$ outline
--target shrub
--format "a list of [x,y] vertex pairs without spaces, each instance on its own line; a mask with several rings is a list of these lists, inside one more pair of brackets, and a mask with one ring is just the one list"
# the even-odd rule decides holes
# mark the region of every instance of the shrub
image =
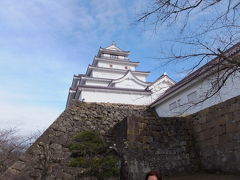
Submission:
[[119,162],[117,157],[112,155],[110,150],[106,145],[102,136],[98,133],[91,131],[83,131],[73,137],[73,142],[69,147],[69,148],[72,153],[71,155],[73,159],[72,160],[70,164],[70,166],[75,167],[80,167],[85,169],[83,176],[91,176],[95,177],[100,180],[108,178],[115,177],[119,176]]

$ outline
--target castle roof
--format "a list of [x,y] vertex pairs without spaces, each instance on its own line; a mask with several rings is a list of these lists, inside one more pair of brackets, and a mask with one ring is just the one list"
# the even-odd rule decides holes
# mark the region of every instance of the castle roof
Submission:
[[[195,71],[190,74],[174,85],[170,88],[161,96],[152,103],[151,104],[150,106],[153,107],[160,103],[163,100],[169,97],[178,90],[184,87],[189,85],[191,82],[196,81],[205,74],[206,74],[216,66],[216,65],[220,59],[220,61],[222,60],[218,57],[216,57]],[[240,52],[240,43],[238,43],[225,51],[225,56],[231,56],[237,53],[238,52]]]
[[126,80],[126,79],[130,79],[135,82],[141,85],[146,87],[147,85],[148,87],[149,83],[142,81],[135,76],[132,71],[128,70],[124,76],[118,79],[115,79],[110,82],[109,87],[113,84],[118,83],[119,83]]
[[[78,86],[78,90],[81,89],[87,89],[92,90],[96,89],[97,91],[102,89],[102,90],[106,91],[104,90],[114,91],[129,92],[136,93],[151,94],[151,91],[144,89],[145,90],[138,89],[122,88],[110,87],[94,86],[84,85],[82,86]],[[70,89],[73,90],[77,90],[75,89]]]
[[117,51],[124,51],[122,50],[118,47],[117,46],[115,42],[113,41],[111,45],[105,48],[105,49]]
[[121,55],[127,57],[129,55],[130,51],[125,51],[121,49],[113,42],[112,45],[109,46],[105,48],[100,47],[98,54],[98,56],[99,58],[102,53],[107,53],[117,55]]
[[[120,72],[125,74],[128,70],[120,69],[116,69],[110,68],[100,67],[89,65],[87,70],[86,75],[89,75],[92,69],[98,70],[102,70],[112,72]],[[150,72],[138,71],[133,71],[134,74],[139,74],[146,75],[146,76],[150,74]]]
[[140,63],[138,62],[129,61],[128,59],[114,59],[106,57],[97,57],[97,56],[94,58],[93,65],[96,65],[97,60],[98,61],[102,61],[115,63],[129,65],[137,65]]

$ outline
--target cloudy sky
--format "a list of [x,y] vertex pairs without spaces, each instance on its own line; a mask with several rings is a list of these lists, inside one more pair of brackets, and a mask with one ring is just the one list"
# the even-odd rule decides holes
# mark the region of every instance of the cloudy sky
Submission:
[[0,79],[1,83],[0,88],[0,129],[5,128],[14,127],[19,129],[21,133],[25,134],[47,128],[60,114],[64,110],[67,98],[68,91],[74,74],[85,73],[87,67],[92,61],[94,56],[97,54],[99,47],[108,47],[114,40],[120,48],[131,51],[130,60],[142,62],[137,70],[151,71],[152,73],[149,77],[148,81],[153,81],[164,72],[168,72],[169,75],[176,80],[179,80],[182,76],[177,66],[161,66],[160,62],[148,57],[157,57],[161,56],[160,47],[167,46],[165,39],[172,34],[171,30],[162,28],[156,32],[147,27],[135,25],[135,20],[138,13],[145,7],[148,0],[100,0],[22,0],[0,0]]

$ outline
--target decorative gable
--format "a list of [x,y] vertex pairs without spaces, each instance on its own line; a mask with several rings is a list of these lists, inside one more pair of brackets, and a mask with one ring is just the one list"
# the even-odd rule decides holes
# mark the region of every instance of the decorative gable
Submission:
[[134,89],[145,89],[148,85],[148,83],[142,81],[135,76],[133,74],[130,70],[128,71],[127,71],[125,75],[121,78],[114,80],[113,80],[109,83],[109,87],[123,88]]
[[164,73],[163,75],[154,82],[152,84],[148,89],[152,91],[153,93],[157,92],[161,94],[162,93],[167,89],[175,84],[175,81],[172,80],[167,74],[168,73]]
[[111,46],[107,47],[106,49],[110,50],[121,51],[123,51],[121,49],[117,47],[115,43],[113,42]]

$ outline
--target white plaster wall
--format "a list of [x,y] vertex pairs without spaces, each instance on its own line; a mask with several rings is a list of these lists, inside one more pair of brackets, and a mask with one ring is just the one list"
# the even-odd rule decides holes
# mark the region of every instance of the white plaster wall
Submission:
[[[110,54],[101,54],[101,58],[102,57],[110,58]],[[118,56],[120,55],[116,56],[119,57],[115,59],[122,59],[120,60],[125,59],[127,58],[123,56],[122,56]]]
[[138,79],[144,82],[146,82],[146,77],[148,76],[144,75],[138,75],[134,74]]
[[[91,75],[93,77],[101,78],[114,79],[118,79],[124,76],[126,72],[113,72],[101,70],[94,70],[93,68]],[[142,81],[146,82],[146,75],[137,75],[134,73],[135,76]]]
[[97,86],[106,87],[108,86],[109,82],[100,81],[96,81],[86,80],[85,85],[93,86]]
[[149,87],[149,91],[150,89],[152,93],[151,100],[152,102],[156,100],[158,98],[169,88],[173,85],[168,78],[165,77],[161,79],[153,84]]
[[101,57],[110,57],[110,54],[101,54]]
[[119,88],[123,88],[136,89],[145,89],[145,86],[139,84],[134,81],[135,80],[130,79],[126,79],[123,81],[115,84],[115,87]]
[[[81,94],[81,98],[84,98],[84,101],[87,102],[96,102],[115,103],[128,104],[141,105],[145,105],[149,104],[149,97],[150,95],[132,94],[130,92],[126,93],[112,92],[101,92],[98,90],[94,91],[90,91],[84,90]],[[80,98],[79,100],[81,100]]]
[[155,87],[152,91],[151,89],[152,93],[151,98],[151,102],[153,102],[162,95],[163,95],[163,93],[171,86],[169,86],[165,84],[164,85],[164,86]]
[[[203,81],[197,82],[191,86],[184,90],[182,90],[177,94],[171,97],[155,107],[156,112],[157,112],[160,117],[169,117],[179,115],[186,115],[194,113],[206,108],[214,105],[219,103],[236,96],[240,95],[240,78],[239,74],[233,77],[228,79],[225,86],[223,86],[219,93],[210,98],[203,102],[197,105],[194,105],[190,103],[188,103],[188,100],[187,95],[195,91],[197,92],[197,98],[196,103],[205,97],[205,93],[209,90],[210,84],[213,80],[214,76],[211,77]],[[178,103],[178,107],[173,110],[170,111],[169,106],[169,105],[174,102]]]
[[126,59],[126,57],[122,56],[118,56],[119,59]]
[[[135,71],[135,66],[131,65],[126,65],[115,62],[105,62],[101,61],[100,63],[98,60],[97,66],[99,67],[108,68],[119,69],[126,70],[130,70]],[[109,66],[112,65],[112,67]],[[127,69],[125,68],[126,66],[127,68]]]
[[110,72],[106,71],[92,70],[91,76],[93,77],[102,78],[113,79],[117,79],[121,78],[124,74],[124,72]]

